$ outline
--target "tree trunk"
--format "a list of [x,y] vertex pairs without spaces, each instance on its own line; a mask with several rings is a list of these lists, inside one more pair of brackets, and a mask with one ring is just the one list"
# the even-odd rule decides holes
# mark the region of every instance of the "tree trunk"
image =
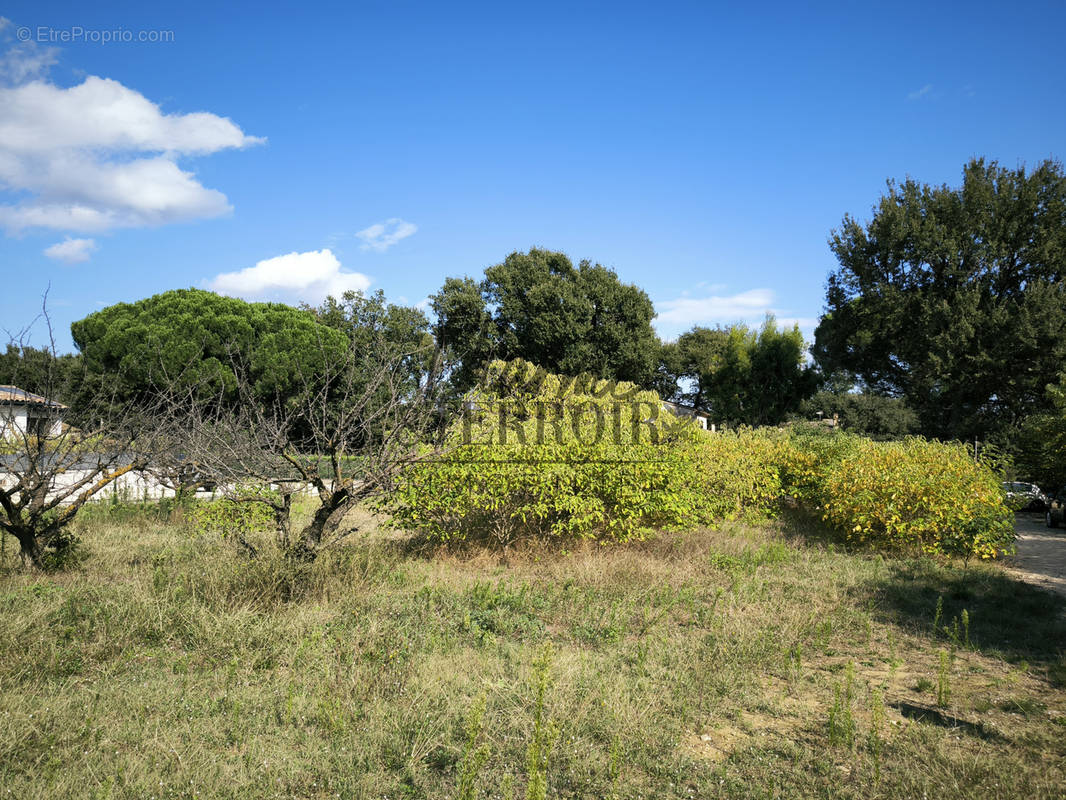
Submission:
[[277,546],[283,551],[288,549],[290,541],[290,517],[292,497],[291,493],[286,493],[282,492],[282,504],[273,506]]
[[32,532],[24,531],[12,531],[12,534],[18,539],[20,546],[20,557],[23,568],[28,570],[37,571],[43,568],[43,551],[37,538]]
[[306,548],[312,552],[316,551],[321,544],[325,533],[334,529],[339,523],[348,504],[350,494],[345,490],[340,490],[332,493],[328,498],[323,500],[312,519],[304,529],[302,533],[303,542]]

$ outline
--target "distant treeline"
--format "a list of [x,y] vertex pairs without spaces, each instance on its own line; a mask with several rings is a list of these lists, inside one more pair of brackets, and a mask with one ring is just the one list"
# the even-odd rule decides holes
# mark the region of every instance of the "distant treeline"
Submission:
[[704,411],[719,425],[772,425],[795,417],[836,416],[844,427],[880,439],[915,433],[945,439],[990,441],[1016,456],[1020,471],[1043,482],[1066,482],[1066,386],[1062,375],[1066,358],[1066,181],[1061,164],[1047,161],[1029,172],[975,159],[965,166],[962,187],[890,183],[865,224],[846,216],[829,241],[839,266],[828,277],[825,310],[810,351],[797,326],[779,327],[772,317],[756,330],[742,325],[695,327],[671,342],[662,342],[653,330],[654,307],[647,293],[604,266],[543,249],[513,252],[479,278],[451,276],[431,298],[432,319],[417,308],[388,303],[381,293],[330,298],[318,307],[246,302],[195,289],[178,290],[102,309],[71,326],[78,354],[54,357],[48,350],[10,344],[0,358],[0,382],[54,396],[84,415],[100,397],[120,393],[129,396],[176,378],[224,392],[235,383],[235,370],[251,375],[262,397],[282,397],[293,383],[322,366],[315,362],[362,336],[382,336],[411,351],[407,379],[418,382],[432,350],[446,360],[453,399],[461,398],[490,360],[522,358],[555,373],[628,381]]

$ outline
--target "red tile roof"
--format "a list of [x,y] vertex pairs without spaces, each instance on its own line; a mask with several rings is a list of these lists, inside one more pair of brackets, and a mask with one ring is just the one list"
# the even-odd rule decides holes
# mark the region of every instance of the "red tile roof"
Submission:
[[67,408],[63,404],[53,401],[51,401],[44,397],[10,385],[0,385],[0,405],[20,405],[51,406],[58,409]]

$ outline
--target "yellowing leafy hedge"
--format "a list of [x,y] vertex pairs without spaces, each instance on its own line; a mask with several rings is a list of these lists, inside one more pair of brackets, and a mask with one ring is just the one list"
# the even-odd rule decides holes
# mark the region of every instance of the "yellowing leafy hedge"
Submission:
[[771,443],[749,432],[713,436],[664,409],[654,392],[643,392],[633,385],[561,378],[538,371],[524,362],[494,362],[482,390],[470,398],[466,415],[452,429],[443,455],[410,467],[386,502],[395,523],[439,541],[492,538],[504,544],[519,538],[569,536],[620,541],[638,538],[655,529],[684,529],[769,506],[781,491]]
[[631,385],[551,376],[523,362],[493,362],[481,389],[469,398],[466,415],[452,427],[444,452],[408,468],[385,503],[395,525],[421,532],[432,540],[493,539],[502,544],[529,537],[574,537],[626,542],[658,529],[687,529],[753,513],[771,513],[781,495],[790,495],[852,541],[895,550],[994,557],[1013,546],[1011,514],[1005,506],[998,476],[993,470],[972,460],[963,446],[917,439],[881,443],[839,432],[763,429],[710,434],[664,410],[657,396]]
[[931,441],[916,437],[892,442],[879,442],[839,432],[824,434],[800,433],[791,436],[782,452],[782,474],[785,490],[851,541],[866,543],[887,549],[991,558],[1013,550],[1013,515],[1005,503],[999,476],[989,467],[974,460],[963,444]]
[[689,520],[690,524],[707,524],[725,519],[732,519],[749,513],[764,514],[772,510],[782,492],[780,473],[780,444],[772,434],[749,428],[717,433],[700,432],[700,438],[686,458],[686,468],[692,472],[687,477],[689,489],[697,499],[700,514]]

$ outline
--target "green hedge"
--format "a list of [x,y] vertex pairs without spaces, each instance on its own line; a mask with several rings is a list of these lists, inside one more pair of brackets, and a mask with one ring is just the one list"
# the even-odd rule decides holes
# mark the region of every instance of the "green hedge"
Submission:
[[658,396],[633,386],[549,375],[521,362],[493,362],[480,389],[470,397],[466,415],[451,428],[443,454],[435,454],[407,469],[384,503],[396,526],[417,531],[438,542],[474,539],[493,540],[504,545],[521,538],[572,537],[624,542],[658,530],[684,530],[742,516],[772,514],[780,497],[789,495],[850,540],[888,549],[993,557],[1013,546],[1011,520],[995,471],[972,460],[962,446],[911,438],[898,442],[877,442],[840,432],[766,429],[708,433],[662,409]]

